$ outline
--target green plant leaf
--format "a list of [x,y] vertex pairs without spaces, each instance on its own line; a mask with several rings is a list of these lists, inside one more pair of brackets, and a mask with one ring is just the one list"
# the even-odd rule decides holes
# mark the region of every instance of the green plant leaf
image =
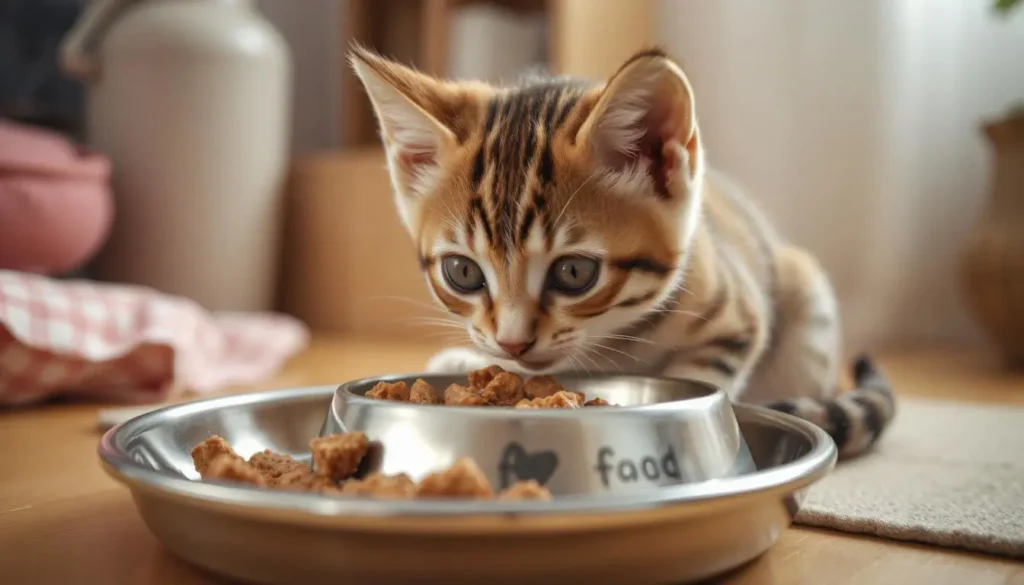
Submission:
[[993,10],[1003,15],[1004,16],[1008,14],[1015,8],[1021,5],[1022,0],[995,0],[993,6]]

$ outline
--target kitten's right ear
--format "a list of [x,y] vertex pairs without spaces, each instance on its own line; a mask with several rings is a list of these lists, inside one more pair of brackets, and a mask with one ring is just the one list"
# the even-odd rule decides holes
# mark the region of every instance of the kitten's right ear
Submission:
[[455,142],[450,116],[457,111],[458,94],[445,83],[357,46],[353,46],[350,55],[350,63],[367,92],[380,126],[381,134],[393,172],[397,171],[401,175],[400,186],[412,191],[409,195],[422,194],[426,187],[423,180],[437,164],[440,155],[445,147]]
[[702,172],[702,155],[694,109],[694,97],[689,82],[679,66],[661,50],[654,49],[636,53],[610,78],[578,132],[577,141],[588,149],[588,154],[604,169],[611,172],[613,182],[629,185],[629,190],[637,190],[637,186],[651,183],[660,191],[677,193],[681,188],[691,188]]

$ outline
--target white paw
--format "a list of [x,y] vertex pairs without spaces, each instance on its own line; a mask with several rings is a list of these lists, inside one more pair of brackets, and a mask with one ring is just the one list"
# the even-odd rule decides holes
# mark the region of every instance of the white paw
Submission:
[[489,366],[493,361],[472,350],[464,348],[450,348],[441,351],[433,356],[427,364],[427,371],[431,373],[450,374],[460,374]]

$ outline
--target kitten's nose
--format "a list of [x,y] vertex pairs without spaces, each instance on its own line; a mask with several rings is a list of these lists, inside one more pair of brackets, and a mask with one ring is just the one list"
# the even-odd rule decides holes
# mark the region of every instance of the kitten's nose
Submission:
[[531,348],[535,341],[523,342],[517,341],[513,342],[497,340],[497,345],[513,358],[519,357]]

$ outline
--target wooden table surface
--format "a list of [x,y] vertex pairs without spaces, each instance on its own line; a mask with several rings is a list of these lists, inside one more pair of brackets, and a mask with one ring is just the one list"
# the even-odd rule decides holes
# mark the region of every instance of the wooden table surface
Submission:
[[[95,425],[98,406],[62,404],[0,413],[0,526],[0,582],[21,585],[66,583],[191,585],[222,583],[165,553],[139,519],[127,491],[106,476],[98,464],[95,449],[99,434]],[[1024,565],[1008,560],[963,552],[795,526],[762,558],[716,582],[729,584],[886,585],[1024,585]],[[992,403],[1024,404],[1024,378],[1003,373],[992,361],[977,351],[936,348],[883,354],[881,361],[900,393]],[[335,383],[352,378],[395,371],[420,369],[432,349],[426,346],[317,337],[311,347],[291,361],[277,376],[253,387],[237,388],[232,392]]]

